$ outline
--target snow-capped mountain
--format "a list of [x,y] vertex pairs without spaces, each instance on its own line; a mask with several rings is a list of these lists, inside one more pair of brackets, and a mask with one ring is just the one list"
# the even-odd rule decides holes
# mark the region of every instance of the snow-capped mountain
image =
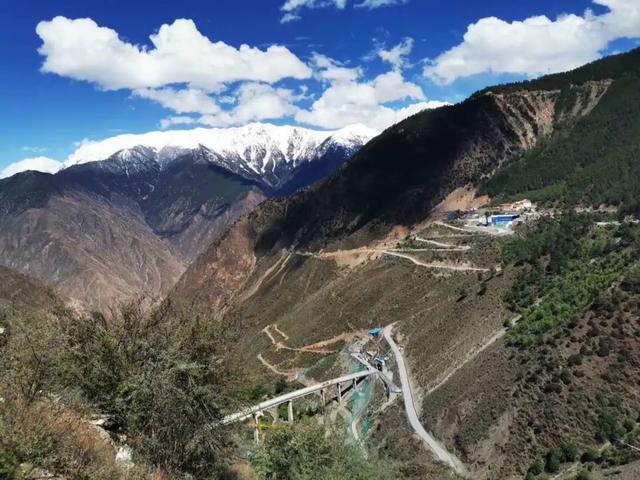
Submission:
[[352,125],[336,131],[321,131],[297,127],[255,123],[240,127],[217,129],[200,128],[189,130],[158,131],[137,135],[121,135],[98,142],[86,142],[65,163],[65,167],[108,159],[94,166],[101,169],[113,169],[125,174],[138,173],[142,170],[159,168],[163,169],[175,161],[189,156],[200,161],[206,161],[247,179],[261,183],[273,189],[282,188],[301,165],[311,162],[320,161],[329,153],[339,151],[343,160],[348,158],[378,133],[362,125]]
[[81,301],[89,299],[90,308],[102,309],[147,291],[152,296],[165,293],[189,263],[214,241],[220,238],[237,219],[271,196],[291,193],[333,173],[376,133],[364,127],[354,126],[332,132],[258,124],[238,128],[151,132],[141,135],[123,135],[96,142],[84,142],[57,173],[26,170],[0,180],[0,263],[45,280],[58,288],[67,297]]

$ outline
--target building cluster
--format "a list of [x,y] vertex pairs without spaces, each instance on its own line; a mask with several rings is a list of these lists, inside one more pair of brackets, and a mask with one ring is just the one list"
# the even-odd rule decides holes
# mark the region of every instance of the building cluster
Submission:
[[531,217],[537,215],[537,210],[536,205],[526,198],[512,203],[505,203],[493,208],[479,209],[474,209],[467,211],[458,210],[453,212],[449,212],[448,219],[461,221],[468,226],[479,227],[489,227],[501,229],[509,229],[518,224],[522,223]]

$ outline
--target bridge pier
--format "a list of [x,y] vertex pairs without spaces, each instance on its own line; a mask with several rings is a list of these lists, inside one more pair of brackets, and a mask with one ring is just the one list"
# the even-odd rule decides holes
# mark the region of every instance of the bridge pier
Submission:
[[259,431],[259,417],[261,416],[261,412],[257,412],[253,414],[254,426],[254,439],[257,445],[259,446],[260,442]]
[[378,375],[381,373],[371,368],[366,369],[346,375],[300,389],[260,403],[256,405],[249,406],[235,413],[226,416],[215,424],[224,425],[229,425],[240,421],[247,420],[253,421],[254,432],[254,436],[256,443],[260,443],[260,425],[259,418],[263,416],[265,411],[269,412],[273,411],[274,421],[283,420],[285,419],[279,415],[278,406],[287,403],[287,415],[290,422],[294,421],[294,417],[292,403],[296,399],[308,396],[312,394],[319,394],[321,399],[323,413],[327,405],[327,390],[330,395],[329,401],[333,401],[333,386],[336,385],[337,395],[337,402],[344,405],[346,398],[343,394],[348,391],[351,384],[357,392],[358,381],[368,377]]
[[274,408],[266,410],[266,412],[270,414],[273,420],[273,423],[276,423],[281,420],[280,417],[280,413],[277,407]]

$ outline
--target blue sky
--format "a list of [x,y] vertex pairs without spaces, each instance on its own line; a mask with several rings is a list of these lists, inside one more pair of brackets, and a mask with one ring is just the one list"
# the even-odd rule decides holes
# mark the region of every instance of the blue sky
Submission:
[[23,158],[42,157],[63,161],[84,141],[160,129],[241,125],[255,120],[331,129],[358,122],[380,129],[419,109],[461,100],[483,86],[569,69],[609,53],[634,48],[640,35],[640,0],[557,1],[517,2],[504,0],[470,1],[411,0],[290,0],[122,1],[118,0],[53,2],[5,0],[0,11],[0,53],[4,63],[0,71],[0,169]]

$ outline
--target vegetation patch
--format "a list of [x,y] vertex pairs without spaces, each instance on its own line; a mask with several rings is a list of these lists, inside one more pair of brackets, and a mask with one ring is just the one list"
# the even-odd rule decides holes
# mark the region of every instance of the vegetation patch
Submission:
[[31,465],[71,478],[119,478],[126,473],[114,464],[115,453],[105,430],[101,434],[86,421],[95,413],[109,419],[109,429],[116,439],[120,435],[133,449],[136,464],[159,469],[172,477],[188,473],[202,479],[224,471],[228,444],[219,428],[212,428],[220,417],[220,406],[242,404],[255,400],[255,391],[240,387],[243,376],[236,370],[233,376],[219,352],[222,336],[213,323],[194,315],[175,323],[160,322],[160,314],[144,315],[135,304],[125,308],[110,322],[99,316],[84,319],[68,312],[28,314],[7,310],[0,312],[5,329],[0,347],[3,369],[0,386],[3,407],[0,411],[0,456],[5,469],[16,475],[15,465]]
[[349,442],[342,430],[328,430],[313,420],[308,420],[292,424],[281,424],[280,428],[272,430],[266,437],[263,445],[251,459],[260,480],[328,480],[339,479],[372,480],[384,480],[402,477],[392,461],[373,452],[366,456],[365,451],[356,444]]
[[506,297],[509,307],[521,316],[521,320],[508,332],[507,339],[512,345],[526,346],[540,340],[542,335],[555,327],[566,325],[594,301],[615,281],[622,277],[638,254],[636,246],[640,231],[636,225],[623,225],[610,229],[595,226],[591,215],[568,212],[556,218],[544,218],[505,244],[503,252],[503,263],[524,266],[523,271]]

